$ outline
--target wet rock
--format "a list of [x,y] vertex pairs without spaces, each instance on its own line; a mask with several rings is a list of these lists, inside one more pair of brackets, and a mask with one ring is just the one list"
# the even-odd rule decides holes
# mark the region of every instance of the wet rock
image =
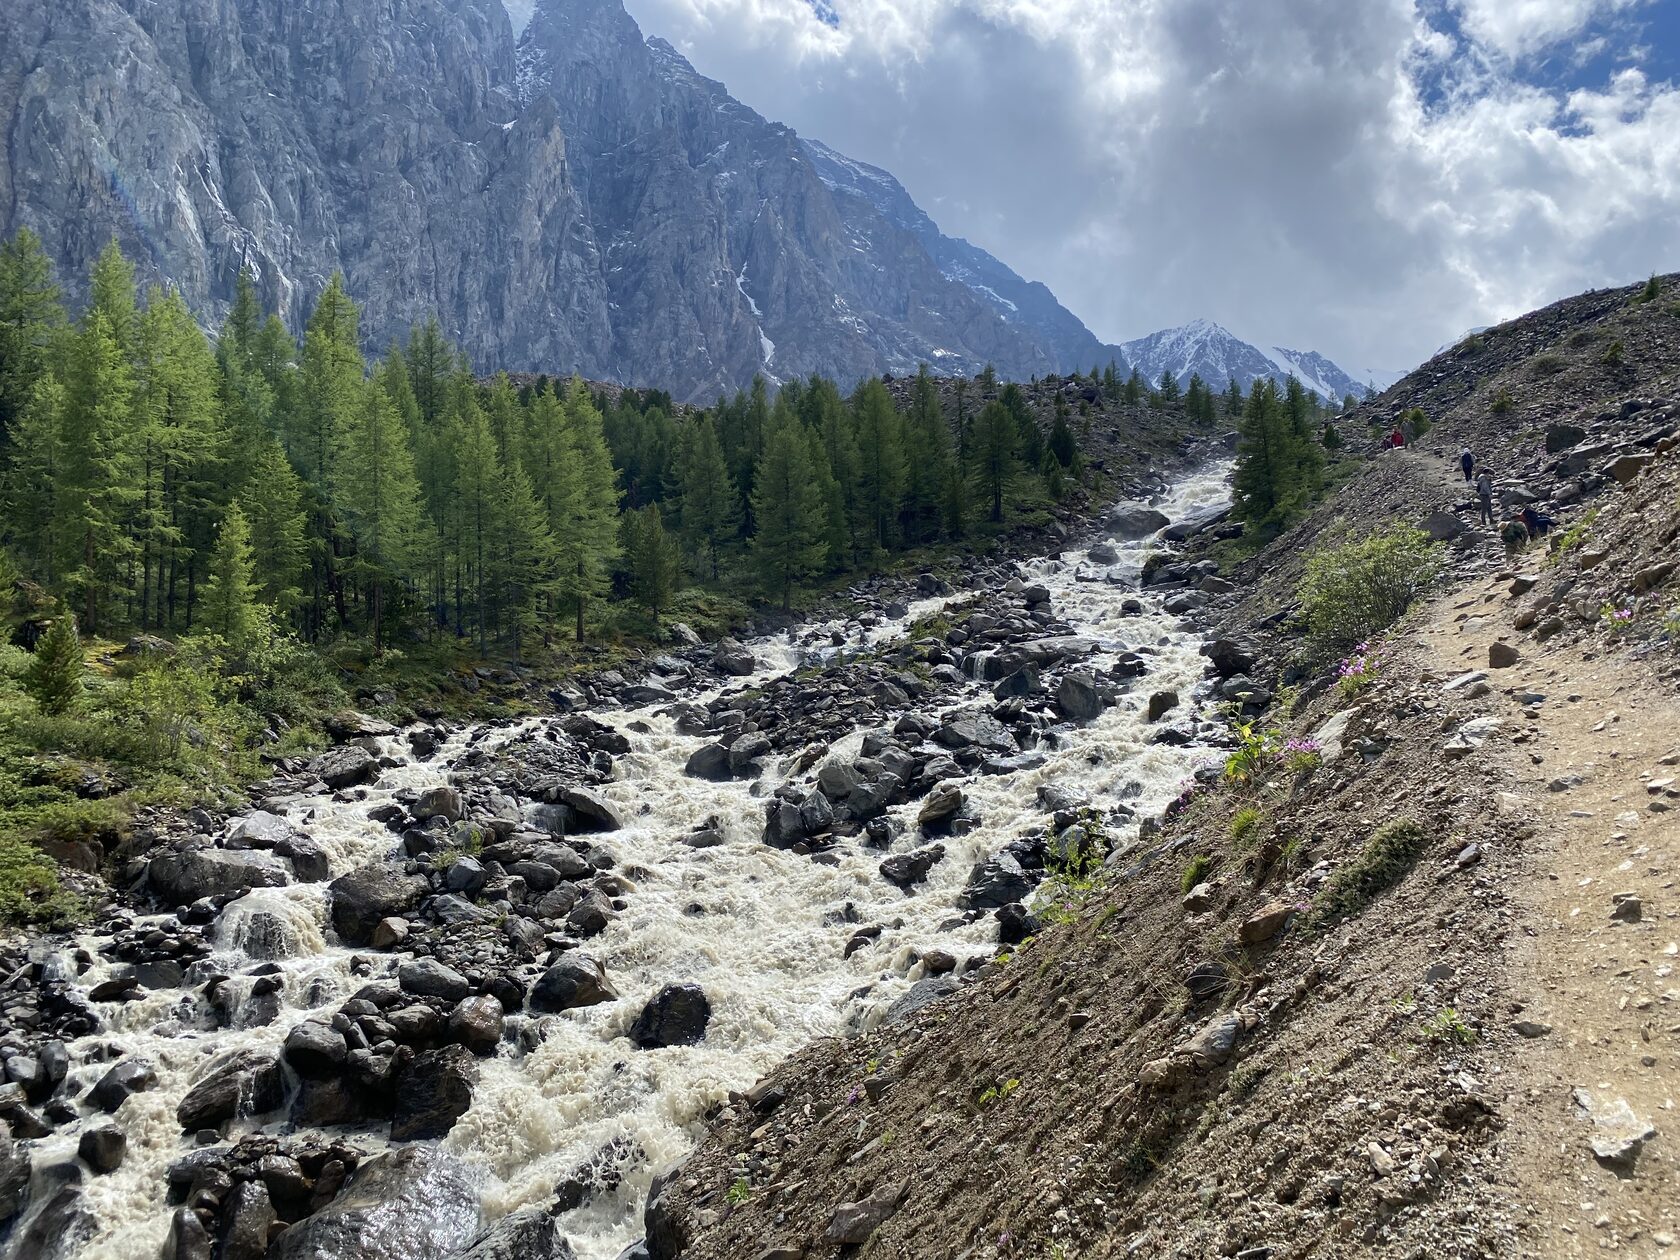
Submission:
[[381,919],[407,914],[427,891],[426,881],[420,876],[403,874],[399,869],[385,864],[373,864],[358,868],[336,879],[328,886],[333,927],[342,941],[348,944],[368,944]]
[[831,1242],[843,1245],[862,1245],[888,1219],[895,1213],[908,1188],[908,1182],[889,1182],[879,1187],[866,1198],[850,1203],[842,1203],[835,1209],[825,1236]]
[[342,1194],[320,1211],[287,1229],[272,1245],[267,1260],[419,1260],[423,1257],[449,1256],[471,1243],[483,1229],[477,1174],[465,1164],[432,1146],[412,1146],[383,1155],[359,1166]]
[[562,794],[562,800],[572,811],[575,822],[574,831],[586,834],[615,831],[622,827],[622,822],[614,808],[598,793],[581,787],[569,787]]
[[710,1002],[699,985],[691,983],[667,985],[644,1006],[629,1030],[629,1038],[638,1048],[648,1049],[697,1044],[703,1040],[711,1015]]
[[819,789],[808,793],[799,806],[798,813],[800,830],[807,836],[817,836],[828,832],[833,826],[836,816],[832,803]]
[[500,1002],[490,995],[462,998],[451,1011],[448,1018],[447,1027],[450,1038],[464,1045],[475,1054],[482,1056],[493,1053],[502,1039],[504,1028],[504,1013]]
[[1026,872],[1016,857],[1006,851],[976,865],[971,874],[961,902],[966,908],[975,909],[997,908],[1013,902],[1025,901],[1038,882]]
[[222,1228],[215,1260],[263,1260],[267,1251],[269,1231],[278,1218],[267,1190],[261,1181],[241,1181],[235,1185],[222,1211]]
[[922,1009],[954,993],[958,987],[957,981],[948,974],[924,979],[916,983],[890,1006],[883,1017],[884,1024],[893,1025],[903,1022]]
[[301,1078],[326,1078],[336,1075],[344,1065],[348,1051],[345,1035],[320,1018],[301,1021],[291,1029],[285,1039],[282,1052],[286,1061]]
[[567,931],[580,938],[587,939],[603,932],[610,921],[616,916],[610,901],[600,889],[592,888],[583,896],[566,916]]
[[575,1260],[575,1254],[565,1238],[559,1234],[554,1216],[542,1209],[533,1208],[509,1214],[480,1234],[462,1251],[454,1255],[451,1260]]
[[212,1241],[198,1213],[188,1207],[180,1207],[172,1215],[170,1229],[160,1253],[160,1260],[212,1260]]
[[1176,691],[1165,690],[1152,693],[1148,701],[1146,713],[1146,722],[1153,723],[1159,721],[1164,715],[1179,706],[1179,696]]
[[176,1115],[182,1129],[189,1132],[216,1128],[239,1115],[262,1115],[279,1107],[284,1099],[285,1080],[278,1056],[268,1051],[241,1051],[217,1061],[186,1094],[177,1106]]
[[77,1184],[64,1184],[51,1194],[20,1236],[16,1238],[11,1255],[20,1258],[74,1256],[92,1235],[96,1226],[96,1219]]
[[1102,698],[1093,676],[1085,673],[1076,672],[1064,675],[1058,684],[1055,696],[1055,705],[1058,713],[1065,719],[1072,721],[1090,721],[1101,715],[1103,708]]
[[366,749],[357,745],[347,745],[327,751],[309,764],[308,772],[333,790],[368,784],[378,778],[380,769],[377,758]]
[[697,749],[687,760],[684,770],[686,776],[714,782],[728,781],[734,777],[730,764],[729,749],[721,744],[708,744]]
[[572,1169],[556,1184],[552,1212],[563,1213],[586,1205],[602,1194],[609,1193],[619,1187],[628,1168],[645,1160],[646,1156],[641,1146],[629,1137],[620,1136],[613,1139],[591,1155],[587,1161]]
[[1204,644],[1200,650],[1200,654],[1208,658],[1213,669],[1221,678],[1251,673],[1260,660],[1260,649],[1249,640],[1233,638],[1219,638]]
[[948,829],[952,821],[966,803],[966,794],[956,782],[945,780],[936,785],[924,801],[917,815],[918,825],[925,830]]
[[540,1013],[557,1013],[565,1010],[617,1000],[619,995],[609,982],[600,963],[585,955],[572,953],[564,956],[544,973],[532,988],[527,1000],[531,1010]]
[[399,917],[388,917],[380,920],[375,926],[369,943],[376,949],[389,950],[395,949],[406,941],[410,930],[406,920]]
[[435,959],[423,958],[402,964],[398,970],[398,981],[403,991],[421,996],[433,997],[453,1002],[465,997],[472,987],[463,975]]
[[257,850],[231,850],[200,846],[168,851],[153,858],[147,867],[147,884],[161,899],[172,905],[187,905],[202,898],[242,893],[256,887],[271,888],[284,886],[293,882],[293,868],[285,859],[272,852]]
[[884,879],[907,892],[926,879],[931,868],[946,856],[944,846],[935,844],[906,853],[891,855],[880,864],[880,873]]
[[122,1163],[127,1151],[127,1138],[124,1132],[112,1125],[104,1124],[85,1129],[79,1139],[77,1154],[98,1174],[107,1174],[117,1169]]
[[1171,522],[1167,516],[1155,509],[1139,505],[1122,505],[1111,510],[1106,523],[1107,532],[1120,541],[1135,541],[1149,537],[1166,527]]
[[666,1191],[680,1173],[679,1169],[652,1179],[644,1208],[643,1221],[645,1236],[643,1245],[647,1260],[681,1260],[689,1245],[685,1217],[680,1207]]
[[472,1053],[463,1046],[450,1045],[420,1053],[402,1074],[397,1090],[390,1135],[392,1141],[406,1142],[445,1137],[470,1106],[478,1069]]
[[1029,664],[1007,675],[993,687],[993,697],[1000,701],[1015,698],[1026,698],[1037,694],[1041,687],[1040,675],[1036,666]]
[[721,672],[734,677],[747,677],[757,670],[757,663],[750,651],[736,639],[726,637],[719,640],[712,656],[712,665]]
[[27,1203],[32,1175],[32,1163],[28,1146],[7,1136],[0,1135],[0,1234],[4,1233],[5,1227]]
[[463,804],[460,790],[451,786],[437,786],[424,790],[416,801],[413,811],[415,818],[422,819],[441,816],[452,823],[463,819]]
[[999,943],[1006,945],[1018,944],[1038,934],[1042,926],[1038,917],[1029,912],[1021,902],[1014,902],[998,908],[994,915],[999,924]]

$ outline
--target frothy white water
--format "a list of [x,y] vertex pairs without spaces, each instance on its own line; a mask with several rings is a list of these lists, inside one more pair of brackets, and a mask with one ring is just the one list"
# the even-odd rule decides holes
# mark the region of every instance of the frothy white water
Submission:
[[[1043,764],[1011,775],[971,778],[962,784],[982,822],[972,833],[940,839],[947,853],[911,895],[880,878],[881,851],[844,841],[823,862],[763,845],[764,800],[782,779],[775,768],[757,785],[703,782],[682,775],[687,757],[706,740],[678,734],[670,717],[648,710],[605,715],[631,742],[604,791],[626,824],[599,839],[632,884],[625,912],[582,949],[605,966],[619,1000],[535,1021],[541,1038],[527,1054],[508,1042],[482,1068],[472,1104],[443,1145],[486,1171],[489,1214],[550,1201],[556,1183],[611,1143],[633,1142],[640,1153],[621,1187],[560,1220],[581,1260],[610,1260],[640,1233],[640,1205],[651,1175],[691,1150],[704,1112],[811,1040],[866,1029],[922,974],[914,960],[935,946],[963,959],[993,952],[997,927],[989,915],[965,924],[954,908],[974,864],[1047,820],[1036,793],[1044,783],[1068,786],[1100,809],[1124,800],[1146,817],[1169,801],[1204,753],[1152,744],[1142,709],[1154,689],[1189,694],[1204,672],[1197,640],[1134,584],[1150,543],[1117,544],[1118,563],[1094,566],[1082,552],[1028,566],[1022,577],[1049,587],[1057,614],[1098,645],[1094,669],[1128,649],[1147,654],[1149,675],[1100,718],[1042,745]],[[296,1022],[339,1003],[366,981],[331,935],[322,888],[257,890],[228,905],[215,929],[216,965],[225,975],[271,960],[284,978],[280,1017],[265,1026],[213,1030],[193,989],[154,993],[114,1011],[108,1031],[73,1046],[77,1075],[90,1084],[107,1066],[90,1061],[112,1044],[155,1064],[161,1087],[129,1098],[115,1119],[129,1132],[129,1157],[116,1173],[86,1183],[100,1233],[81,1253],[85,1260],[123,1260],[156,1254],[168,1230],[163,1172],[191,1147],[175,1121],[175,1107],[195,1079],[231,1051],[275,1048]],[[367,812],[402,790],[436,785],[474,738],[496,744],[524,733],[529,722],[493,732],[459,732],[430,759],[391,766],[362,801],[312,797],[289,802],[285,816],[327,847],[335,873],[390,855],[398,841]],[[638,1051],[623,1036],[645,1001],[666,984],[688,980],[705,989],[713,1015],[702,1045]],[[841,623],[751,643],[760,671],[744,685],[835,654],[828,632],[885,643],[944,601],[918,600],[905,617],[864,630]],[[1185,481],[1155,504],[1173,519],[1225,500],[1225,466]],[[723,844],[698,850],[678,842],[712,815],[723,823]],[[916,803],[896,808],[899,851],[917,846]],[[880,939],[846,959],[845,944],[859,926],[881,926]],[[856,757],[861,734],[840,741],[830,757]],[[102,963],[86,981],[94,984],[117,970]],[[57,1141],[73,1152],[74,1134]]]

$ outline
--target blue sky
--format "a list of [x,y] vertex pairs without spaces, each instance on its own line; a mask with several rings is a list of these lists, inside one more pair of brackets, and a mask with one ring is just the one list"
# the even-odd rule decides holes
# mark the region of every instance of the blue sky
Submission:
[[1680,0],[855,0],[626,0],[632,15],[763,114],[894,173],[947,232],[968,237],[1052,289],[1102,337],[1118,341],[1203,315],[1253,341],[1322,350],[1353,371],[1408,367],[1469,326],[1494,322],[1584,288],[1625,283],[1680,263]]

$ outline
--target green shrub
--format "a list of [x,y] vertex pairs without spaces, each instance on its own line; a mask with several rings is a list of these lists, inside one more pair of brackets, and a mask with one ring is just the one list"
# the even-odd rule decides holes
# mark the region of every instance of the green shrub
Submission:
[[1637,304],[1645,304],[1654,301],[1661,295],[1661,285],[1658,277],[1654,272],[1640,291],[1636,299]]
[[33,659],[23,677],[24,686],[43,714],[55,717],[70,712],[82,697],[85,663],[73,616],[61,613],[54,621],[37,646]]
[[1514,400],[1508,388],[1502,388],[1496,394],[1490,405],[1491,412],[1496,415],[1506,415],[1514,409]]
[[60,926],[74,922],[86,912],[79,899],[61,887],[55,864],[37,849],[16,836],[0,835],[0,922],[10,925],[34,924]]
[[1605,365],[1613,368],[1622,366],[1625,360],[1625,354],[1623,342],[1619,339],[1612,341],[1603,353],[1601,360]]
[[1187,893],[1203,881],[1203,878],[1213,865],[1211,857],[1204,855],[1198,855],[1191,859],[1184,869],[1181,876],[1181,891]]
[[1322,662],[1344,652],[1394,624],[1430,584],[1440,570],[1442,547],[1413,526],[1391,526],[1362,540],[1311,555],[1299,590],[1312,654]]
[[1357,856],[1334,874],[1315,899],[1308,926],[1323,927],[1336,920],[1357,914],[1383,892],[1400,881],[1415,863],[1429,843],[1430,837],[1421,825],[1408,818],[1399,818],[1374,831]]
[[1399,425],[1409,441],[1420,439],[1432,430],[1433,425],[1427,414],[1421,408],[1413,407],[1402,413],[1399,419]]
[[1531,369],[1534,375],[1541,377],[1550,377],[1561,373],[1567,365],[1565,359],[1560,355],[1553,353],[1546,353],[1536,356],[1531,362]]

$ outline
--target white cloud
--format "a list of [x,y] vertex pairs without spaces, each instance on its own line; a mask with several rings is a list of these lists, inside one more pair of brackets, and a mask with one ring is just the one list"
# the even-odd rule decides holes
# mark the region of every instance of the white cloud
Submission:
[[[1594,88],[1566,94],[1525,83],[1512,60],[1565,41],[1639,0],[1207,0],[833,0],[839,26],[822,23],[805,0],[629,0],[633,14],[761,112],[897,174],[946,231],[970,237],[1031,278],[1042,279],[1101,336],[1115,341],[1204,314],[1261,343],[1311,346],[1351,364],[1408,366],[1465,327],[1492,322],[1587,286],[1630,282],[1655,268],[1680,268],[1680,92],[1630,69]],[[1460,22],[1441,20],[1449,2]]]

